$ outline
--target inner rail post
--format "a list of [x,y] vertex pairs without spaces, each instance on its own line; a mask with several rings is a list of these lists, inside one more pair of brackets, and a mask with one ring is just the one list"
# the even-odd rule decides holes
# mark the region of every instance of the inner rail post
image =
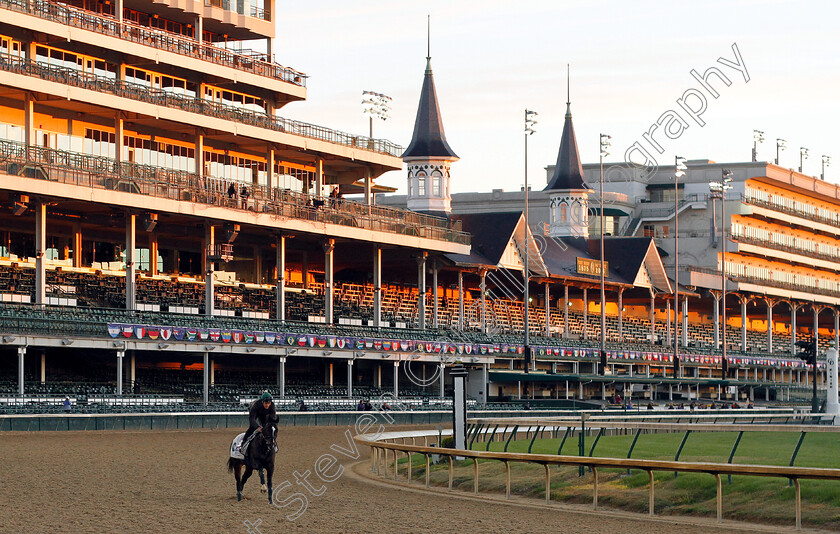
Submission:
[[719,473],[715,473],[716,485],[716,514],[718,523],[722,522],[722,488],[721,477]]
[[551,493],[550,490],[550,476],[549,463],[544,464],[545,472],[545,492],[546,504],[550,504]]
[[452,492],[453,482],[453,458],[452,456],[448,456],[449,464],[449,481],[448,490]]
[[592,469],[594,479],[593,480],[593,509],[596,510],[598,509],[598,472],[597,468],[593,466]]
[[426,478],[426,487],[429,488],[430,486],[430,456],[427,452],[425,454]]
[[474,468],[474,493],[477,497],[479,491],[478,464],[477,458],[473,458]]
[[796,526],[796,530],[801,530],[801,500],[800,483],[798,478],[794,478],[795,494],[795,504]]
[[649,515],[654,516],[654,507],[655,503],[654,492],[654,475],[652,470],[648,470],[649,482]]
[[505,459],[504,461],[506,473],[506,498],[510,500],[511,490],[511,485],[510,466],[509,462]]

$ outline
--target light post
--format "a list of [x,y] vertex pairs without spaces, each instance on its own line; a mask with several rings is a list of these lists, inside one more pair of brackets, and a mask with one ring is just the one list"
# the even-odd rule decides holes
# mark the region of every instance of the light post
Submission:
[[600,298],[601,302],[600,309],[601,330],[600,335],[600,374],[605,376],[607,359],[606,356],[606,330],[605,307],[605,245],[604,240],[605,236],[604,227],[605,223],[604,204],[604,184],[603,161],[605,157],[609,155],[608,149],[610,145],[611,136],[604,134],[600,134],[599,143],[600,141]]
[[389,118],[390,104],[392,98],[383,94],[370,91],[363,91],[363,98],[362,102],[363,108],[363,113],[370,115],[370,126],[369,137],[373,140],[373,123],[374,115],[384,121]]
[[807,159],[809,154],[809,150],[805,147],[800,147],[800,159],[799,172],[802,173],[803,171],[803,163],[804,159]]
[[726,257],[726,227],[725,208],[726,192],[733,187],[729,184],[732,180],[732,171],[726,169],[722,169],[722,180],[719,182],[710,182],[710,191],[713,198],[721,198],[721,297],[722,319],[721,323],[722,329],[722,361],[724,370],[728,368],[726,360],[727,347],[726,346],[726,306],[725,302],[726,294],[726,269],[725,265]]
[[531,365],[535,366],[530,350],[529,341],[529,282],[530,278],[529,267],[530,243],[529,216],[529,193],[527,175],[527,144],[529,136],[535,133],[535,129],[537,112],[525,109],[524,150],[524,157],[525,161],[524,176],[525,209],[524,213],[525,225],[525,245],[523,255],[524,301],[524,349],[526,356],[525,372],[528,373]]
[[764,131],[754,130],[753,133],[754,141],[754,145],[752,151],[752,161],[757,163],[757,144],[764,142]]
[[822,155],[821,160],[822,160],[821,179],[825,181],[825,167],[829,166],[830,164],[830,157],[826,155]]
[[779,157],[780,151],[785,149],[786,147],[786,142],[784,139],[778,138],[776,140],[776,155],[775,164],[779,166]]
[[678,222],[679,200],[678,190],[679,179],[685,176],[687,171],[686,158],[679,156],[675,156],[675,171],[674,175],[675,185],[675,210],[674,233],[674,312],[674,359],[673,366],[674,378],[678,377],[680,367],[679,356],[679,324],[678,301],[679,271],[679,227]]

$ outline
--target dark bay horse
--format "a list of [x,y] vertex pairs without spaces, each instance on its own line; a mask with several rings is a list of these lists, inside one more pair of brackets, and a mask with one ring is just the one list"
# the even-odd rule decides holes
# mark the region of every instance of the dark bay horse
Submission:
[[[242,489],[254,470],[258,470],[262,486],[261,492],[267,491],[270,504],[272,499],[272,481],[275,457],[275,448],[277,428],[275,422],[268,422],[262,427],[262,432],[256,433],[244,454],[245,460],[233,458],[228,459],[228,471],[233,472],[235,476],[238,502],[242,500]],[[263,478],[263,469],[267,475],[267,488],[266,482]],[[241,469],[244,465],[245,469],[244,475],[241,475]]]

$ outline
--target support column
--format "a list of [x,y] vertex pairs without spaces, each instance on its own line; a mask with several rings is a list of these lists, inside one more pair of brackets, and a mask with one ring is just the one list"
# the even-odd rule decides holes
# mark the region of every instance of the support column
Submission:
[[439,381],[439,397],[444,399],[445,376],[445,365],[442,363],[440,363],[439,366],[440,375],[439,376],[440,380]]
[[569,337],[569,289],[568,285],[564,285],[564,307],[563,305],[564,321],[563,338],[565,339]]
[[157,232],[153,231],[148,233],[149,241],[149,248],[148,252],[149,256],[149,272],[151,276],[155,276],[159,273],[158,254],[159,256]]
[[683,301],[682,310],[682,347],[688,347],[688,312],[689,314],[688,305],[688,297],[684,297]]
[[41,305],[46,303],[46,279],[45,256],[47,244],[46,233],[46,204],[42,202],[38,202],[35,206],[35,254],[36,258],[35,273],[35,303]]
[[460,269],[458,272],[459,314],[459,330],[463,331],[465,328],[465,319],[464,296],[463,273]]
[[302,258],[301,262],[302,268],[302,283],[304,289],[309,289],[309,262],[308,251],[304,250],[302,253]]
[[132,393],[134,392],[134,387],[136,380],[136,356],[135,351],[132,350],[129,362],[129,370],[128,383]]
[[27,350],[26,346],[21,346],[17,348],[18,360],[18,395],[24,395],[25,391],[24,384],[24,371],[25,355]]
[[82,257],[83,237],[80,223],[73,223],[73,230],[72,228],[73,236],[73,266],[77,268],[82,267]]
[[720,308],[719,310],[720,293],[714,291],[712,294],[714,306],[713,309],[713,318],[714,328],[713,335],[714,345],[716,349],[721,349],[720,342],[721,344],[720,333]]
[[125,350],[120,350],[116,352],[117,360],[117,370],[116,377],[117,375],[116,396],[123,396],[123,359],[125,355]]
[[318,158],[315,163],[315,189],[314,196],[317,198],[322,198],[323,194],[322,192],[323,188],[324,179],[323,170],[323,159]]
[[276,294],[276,319],[279,321],[286,321],[285,310],[285,259],[286,255],[285,250],[285,236],[281,235],[276,238],[276,263],[277,267]]
[[432,326],[436,329],[439,327],[439,311],[438,278],[438,264],[436,259],[432,263],[432,278],[433,286],[432,290],[433,306]]
[[203,388],[202,403],[206,406],[209,401],[209,376],[210,372],[209,367],[209,352],[205,351],[203,353]]
[[267,186],[269,190],[269,194],[273,199],[275,196],[275,191],[280,186],[277,182],[277,177],[274,171],[275,149],[274,145],[269,145],[266,152],[266,158],[267,162],[266,169],[266,174]]
[[114,122],[115,128],[115,159],[118,164],[123,162],[124,144],[124,121],[123,112],[119,111],[116,113]]
[[350,358],[347,362],[347,393],[348,399],[353,399],[353,366],[354,360]]
[[381,277],[382,265],[382,250],[380,246],[374,244],[373,255],[373,274],[374,296],[374,327],[381,327],[382,298],[382,281]]
[[425,297],[426,287],[426,263],[428,255],[427,251],[423,251],[417,255],[418,273],[418,319],[417,323],[420,330],[425,329],[425,309],[426,301]]
[[215,251],[215,228],[210,224],[205,224],[205,248],[203,252],[205,267],[205,315],[210,316],[214,315],[214,271],[215,267],[214,262],[211,258],[211,253]]
[[24,96],[24,133],[25,154],[27,160],[34,160],[36,155],[34,148],[36,144],[35,136],[34,117],[34,107],[35,99],[33,94],[27,91]]
[[[813,315],[813,341],[818,354],[819,352],[819,331],[818,333],[819,325],[819,316],[821,309],[818,305],[812,305]],[[816,374],[818,372],[816,366],[814,370]]]
[[771,299],[766,299],[767,307],[767,352],[772,354],[773,350],[773,303]]
[[835,348],[840,352],[840,314],[836,308],[833,310],[834,314],[834,340]]
[[545,334],[546,338],[551,337],[551,331],[550,312],[551,314],[550,305],[550,287],[548,282],[545,282]]
[[791,328],[791,354],[797,354],[796,344],[797,338],[797,334],[796,313],[799,306],[791,300],[790,306],[791,308],[791,322],[790,320]]
[[373,186],[372,175],[371,170],[367,167],[365,171],[364,182],[364,200],[366,205],[371,206],[373,203],[372,184]]
[[652,287],[649,289],[650,293],[650,312],[651,334],[651,345],[655,342],[656,333],[655,335],[655,295],[654,290]]
[[[195,175],[200,185],[202,180],[204,169],[204,159],[203,155],[204,141],[204,131],[198,127],[196,130],[194,142],[194,157]],[[220,194],[225,195],[224,191]]]
[[333,278],[333,267],[335,239],[327,239],[323,245],[323,250],[325,254],[325,274],[324,283],[325,305],[325,320],[326,324],[333,324],[334,297],[333,290],[334,281]]
[[487,316],[486,293],[486,277],[487,271],[483,269],[480,273],[481,280],[480,281],[481,305],[481,328],[482,333],[487,333]]
[[276,373],[276,384],[279,390],[278,395],[280,399],[285,399],[285,368],[286,358],[277,358]]
[[126,309],[130,311],[137,309],[136,284],[136,215],[132,213],[126,213],[125,272]]
[[258,245],[253,245],[253,279],[254,283],[258,284],[262,284],[262,270],[263,272],[262,260],[261,247]]
[[46,357],[45,350],[42,350],[40,356],[41,356],[40,361],[40,383],[43,384],[46,382],[45,377]]
[[209,361],[210,377],[210,387],[211,389],[215,387],[215,365],[214,360],[212,357]]
[[666,346],[670,347],[672,343],[671,334],[671,325],[672,323],[670,315],[671,315],[671,309],[670,300],[666,300]]
[[124,4],[123,0],[116,0],[115,3],[115,13],[118,23],[121,24],[123,23],[123,8]]
[[745,297],[741,297],[741,309],[742,331],[741,350],[746,352],[747,348],[747,300]]
[[399,398],[399,388],[398,384],[399,376],[399,367],[400,361],[394,361],[393,380],[393,392],[394,398]]
[[[376,387],[381,389],[382,385],[382,363],[377,363],[377,371],[375,385]],[[425,364],[421,364],[423,365],[424,380],[425,378]]]
[[583,340],[588,340],[588,292],[587,288],[583,288],[583,319],[582,334]]
[[484,403],[489,402],[489,363],[482,363],[482,389],[484,392]]

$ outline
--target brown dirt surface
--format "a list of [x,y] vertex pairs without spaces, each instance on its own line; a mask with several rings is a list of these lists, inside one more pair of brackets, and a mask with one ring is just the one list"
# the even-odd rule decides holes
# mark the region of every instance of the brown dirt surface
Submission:
[[[346,471],[334,482],[321,482],[313,473],[309,479],[322,496],[310,496],[307,511],[292,523],[284,517],[299,506],[296,502],[284,509],[269,504],[266,496],[260,493],[256,474],[246,483],[243,502],[237,502],[233,477],[226,470],[229,442],[237,432],[232,430],[108,432],[9,432],[0,434],[0,533],[98,533],[102,532],[209,533],[213,532],[249,533],[245,520],[257,526],[250,534],[329,532],[507,533],[534,532],[595,533],[694,534],[735,531],[784,531],[793,529],[749,526],[726,521],[723,527],[709,520],[664,518],[649,520],[645,515],[616,512],[593,512],[584,506],[542,505],[537,500],[517,498],[512,502],[501,502],[498,497],[454,495],[441,490],[428,491],[373,479],[366,462],[358,463],[331,449],[332,444],[348,449],[344,427],[284,427],[278,436],[281,444],[274,481],[276,487],[288,480],[294,486],[279,495],[285,498],[303,489],[295,485],[293,472],[313,471],[316,460],[328,452],[338,457]],[[370,457],[366,447],[359,447],[360,461]],[[336,473],[337,465],[326,473]]]

